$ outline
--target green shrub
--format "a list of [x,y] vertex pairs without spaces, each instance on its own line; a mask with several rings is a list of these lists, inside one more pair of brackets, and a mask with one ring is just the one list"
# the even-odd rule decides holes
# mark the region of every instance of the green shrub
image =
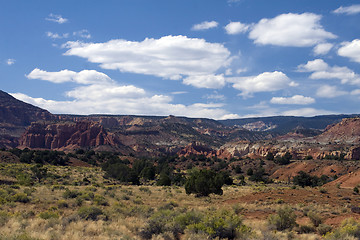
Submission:
[[328,233],[325,235],[325,239],[333,240],[342,239],[351,239],[355,238],[356,239],[360,239],[360,222],[358,222],[354,219],[353,218],[349,218],[349,219],[344,220],[339,228],[334,230],[333,232]]
[[300,171],[297,176],[296,175],[293,179],[293,183],[302,187],[309,186],[313,187],[317,186],[322,185],[329,181],[327,176],[324,175],[319,178],[316,176],[312,176],[308,174],[303,171]]
[[39,215],[40,218],[47,220],[47,219],[56,218],[56,219],[60,217],[59,216],[58,213],[54,212],[55,211],[47,210],[49,211],[41,212]]
[[83,206],[85,207],[81,207],[78,211],[78,216],[79,214],[80,218],[87,220],[92,220],[96,221],[99,216],[104,214],[102,210],[99,208],[92,206]]
[[317,227],[324,222],[323,221],[323,220],[321,216],[313,211],[309,211],[307,214],[307,215],[314,226]]
[[150,196],[152,192],[151,191],[148,187],[140,187],[139,189],[141,192],[148,193]]
[[109,204],[107,200],[103,196],[96,194],[93,199],[94,203],[97,205],[108,206]]
[[292,157],[292,155],[288,152],[287,152],[281,157],[279,156],[274,159],[274,162],[281,165],[285,165],[289,164]]
[[93,192],[82,192],[81,195],[77,196],[80,197],[84,200],[85,200],[89,201],[94,199],[95,196]]
[[180,229],[184,230],[187,226],[197,224],[202,220],[203,216],[200,212],[192,210],[181,214],[177,216],[176,216],[174,220],[177,225],[179,225]]
[[1,211],[0,212],[0,227],[4,226],[8,221],[10,216],[9,215],[7,212]]
[[316,228],[318,229],[316,229],[318,233],[322,236],[326,234],[332,230],[332,227],[329,225],[325,224],[321,224]]
[[178,213],[174,211],[168,210],[160,210],[152,215],[148,221],[146,226],[140,231],[140,236],[145,239],[151,239],[153,235],[157,235],[166,232],[172,232],[174,236],[174,238],[178,239],[178,235],[182,232],[180,228],[172,223],[174,223],[174,218],[176,217]]
[[82,193],[77,192],[79,191],[73,190],[73,191],[68,189],[67,188],[63,194],[63,198],[67,199],[71,198],[75,198],[81,194]]
[[241,235],[249,235],[251,232],[250,228],[243,225],[241,217],[232,212],[225,210],[220,211],[212,212],[209,211],[199,223],[192,224],[187,227],[193,232],[197,233],[206,232],[211,238],[228,239],[234,239]]
[[162,172],[160,175],[159,179],[156,184],[156,185],[161,186],[170,186],[171,184],[171,179],[169,175],[165,172]]
[[64,200],[59,200],[57,203],[58,208],[68,208],[69,207],[68,203]]
[[18,193],[14,194],[11,198],[12,201],[17,202],[26,203],[30,202],[30,199],[27,194],[23,193]]
[[186,194],[189,194],[194,193],[198,196],[207,196],[212,193],[219,194],[217,195],[221,195],[223,194],[223,190],[221,189],[224,184],[224,182],[223,177],[221,173],[215,173],[215,172],[211,170],[201,169],[203,170],[194,169],[190,172],[190,176],[187,179],[185,185]]
[[26,233],[23,233],[19,234],[15,234],[11,236],[7,235],[0,234],[0,240],[39,240],[41,239],[31,237]]
[[27,174],[23,173],[19,173],[16,177],[18,185],[19,184],[25,186],[29,186],[33,185],[33,179]]
[[288,229],[292,230],[291,229],[296,226],[296,216],[292,208],[288,205],[278,208],[277,213],[277,214],[270,215],[268,219],[269,224],[277,229],[277,230],[282,231]]
[[298,229],[298,233],[302,234],[306,234],[315,232],[316,230],[314,226],[308,225],[300,225]]
[[262,167],[258,168],[257,170],[253,171],[253,173],[249,178],[249,180],[257,182],[266,182],[264,183],[268,182],[268,180],[266,176],[265,169]]

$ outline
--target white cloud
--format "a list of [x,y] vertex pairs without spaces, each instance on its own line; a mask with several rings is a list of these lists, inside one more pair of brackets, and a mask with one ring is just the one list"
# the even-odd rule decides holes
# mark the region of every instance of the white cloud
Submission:
[[348,94],[348,92],[340,90],[335,86],[326,85],[322,85],[324,86],[319,87],[316,93],[316,94],[318,97],[327,98],[333,98],[341,96]]
[[48,81],[55,83],[74,82],[81,84],[89,84],[108,83],[112,82],[111,78],[106,75],[106,74],[92,70],[84,70],[80,72],[76,72],[68,70],[64,70],[57,72],[49,72],[35,68],[32,72],[25,76],[29,79],[38,79]]
[[65,33],[61,35],[57,34],[59,33],[46,32],[47,37],[54,39],[58,39],[67,38],[69,37],[69,34],[67,33]]
[[316,59],[312,61],[308,61],[306,64],[302,64],[298,66],[298,71],[303,72],[308,72],[323,71],[327,70],[329,67],[330,66],[321,59]]
[[257,76],[241,77],[228,78],[227,80],[234,83],[233,86],[234,88],[242,91],[241,95],[245,97],[251,96],[252,93],[261,92],[269,92],[276,91],[290,87],[297,86],[297,84],[289,79],[284,73],[277,71],[273,72],[265,72]]
[[343,84],[360,85],[360,76],[350,69],[346,67],[342,67],[336,66],[331,67],[321,59],[317,59],[312,61],[308,61],[308,63],[304,65],[304,64],[298,66],[298,70],[304,72],[313,72],[310,76],[311,79],[339,79],[341,82]]
[[17,60],[13,59],[7,59],[6,62],[6,64],[10,66],[16,63],[14,62]]
[[351,90],[351,95],[360,95],[360,89],[356,89],[352,91]]
[[234,119],[237,119],[241,118],[240,115],[236,114],[227,114],[223,116],[218,120]]
[[227,33],[228,34],[233,35],[247,32],[249,30],[250,26],[251,25],[240,23],[242,22],[231,22],[224,27]]
[[332,49],[334,45],[330,43],[322,43],[317,45],[316,45],[313,50],[313,51],[315,55],[325,55]]
[[302,109],[289,110],[282,112],[281,115],[286,116],[302,116],[309,117],[322,115],[337,114],[334,112],[320,109],[310,108],[300,108]]
[[270,101],[271,103],[276,104],[287,104],[302,105],[306,105],[310,104],[315,103],[315,99],[311,97],[307,97],[300,95],[294,95],[294,96],[286,98],[287,97],[273,97]]
[[171,94],[176,95],[186,94],[189,92],[185,91],[174,91],[176,92],[171,92]]
[[73,32],[74,37],[75,36],[77,36],[83,38],[90,39],[91,37],[91,35],[88,30],[84,29],[79,31]]
[[308,117],[320,115],[332,114],[336,114],[336,112],[329,111],[321,109],[309,108],[304,108],[285,110],[280,110],[277,106],[277,108],[270,107],[266,102],[260,102],[260,103],[250,107],[247,108],[252,109],[254,109],[257,113],[253,114],[249,114],[241,117],[256,117],[277,116],[301,116]]
[[224,104],[218,103],[195,103],[190,105],[176,104],[172,103],[172,97],[165,95],[150,95],[144,89],[131,85],[120,85],[105,74],[94,70],[85,70],[78,72],[68,70],[64,70],[57,72],[49,72],[35,68],[27,77],[30,79],[37,79],[49,81],[55,83],[73,82],[81,85],[74,88],[63,95],[71,100],[61,101],[57,101],[40,98],[34,98],[21,93],[14,93],[13,96],[28,103],[44,108],[54,113],[85,114],[124,114],[147,115],[173,115],[195,117],[202,117],[220,119],[231,116],[231,113],[223,109]]
[[236,72],[238,74],[245,72],[249,71],[248,70],[247,68],[239,68],[241,69],[237,69]]
[[223,75],[222,74],[220,75],[194,75],[187,77],[183,80],[183,83],[187,85],[191,85],[198,88],[209,88],[216,89],[224,87],[225,83],[225,79]]
[[342,6],[337,9],[333,11],[333,13],[340,14],[344,14],[351,15],[360,13],[360,4],[354,4],[356,5],[347,6],[349,7],[344,7]]
[[325,31],[320,23],[321,17],[322,16],[311,13],[296,14],[292,13],[283,14],[271,19],[261,19],[252,29],[249,35],[249,38],[254,40],[255,43],[265,45],[269,44],[272,45],[282,46],[305,47],[312,46],[326,41],[326,39],[333,39],[337,36],[329,32]]
[[218,26],[218,22],[214,21],[204,21],[204,22],[197,24],[195,24],[192,28],[192,30],[198,31],[199,30],[205,30],[213,28],[216,28]]
[[57,23],[62,24],[69,21],[67,20],[69,19],[64,18],[60,15],[52,14],[53,13],[49,14],[50,15],[46,18],[44,18],[48,21],[56,22]]
[[343,42],[342,45],[343,46],[338,49],[338,55],[349,58],[353,61],[360,63],[360,39],[356,39],[351,42]]
[[69,42],[63,46],[70,49],[63,55],[83,57],[94,63],[99,63],[102,68],[109,69],[118,70],[122,72],[127,72],[157,76],[169,79],[179,79],[188,76],[212,75],[221,68],[228,66],[231,60],[229,51],[223,44],[215,43],[207,43],[204,39],[190,38],[183,36],[166,36],[159,39],[152,39],[147,38],[141,42],[128,41],[120,39],[110,41],[102,43]]
[[223,101],[227,98],[223,95],[219,94],[215,92],[214,94],[210,94],[203,96],[203,98],[210,99],[217,101]]
[[[105,91],[106,92],[110,91],[113,86],[106,87],[102,86],[97,86],[100,88],[93,92],[89,92],[89,94],[82,94],[77,96],[75,100],[65,101],[60,101],[48,100],[41,98],[33,98],[21,93],[13,93],[11,95],[18,99],[48,110],[53,113],[82,114],[120,114],[143,115],[161,115],[163,116],[170,115],[209,118],[218,119],[235,118],[238,116],[230,113],[222,108],[222,105],[216,104],[210,104],[196,103],[191,105],[175,104],[171,103],[172,99],[171,97],[163,95],[143,96],[136,96],[126,95],[120,87],[120,91],[109,96],[105,94],[100,94],[100,98],[83,98],[84,95],[89,96],[94,96],[99,97],[99,92]],[[91,89],[81,89],[84,91],[95,90],[95,86]]]

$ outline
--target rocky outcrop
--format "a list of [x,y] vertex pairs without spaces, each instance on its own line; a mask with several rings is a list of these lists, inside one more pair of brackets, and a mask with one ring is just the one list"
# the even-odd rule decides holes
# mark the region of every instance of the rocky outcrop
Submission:
[[327,142],[334,143],[340,143],[359,144],[360,142],[360,118],[358,117],[356,118],[350,118],[344,119],[339,123],[335,125],[330,126],[326,129],[324,133],[316,137],[317,142],[329,143]]
[[84,121],[83,122],[69,123],[46,124],[44,123],[32,123],[30,127],[26,129],[25,133],[22,136],[19,141],[20,146],[32,148],[55,149],[72,149],[82,147],[94,147],[102,145],[107,145],[116,146],[118,143],[116,139],[112,134],[108,134],[100,124],[92,122]]
[[186,146],[179,151],[177,152],[178,156],[182,157],[187,157],[193,155],[203,155],[207,157],[211,157],[216,156],[216,151],[198,142],[194,142]]

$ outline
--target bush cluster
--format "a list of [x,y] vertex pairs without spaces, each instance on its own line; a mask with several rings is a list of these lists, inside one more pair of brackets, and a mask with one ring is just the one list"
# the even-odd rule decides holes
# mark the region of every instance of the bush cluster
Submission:
[[185,183],[185,189],[187,194],[195,193],[198,196],[207,196],[212,193],[220,195],[224,194],[223,193],[222,186],[225,184],[232,184],[232,180],[227,172],[223,172],[217,173],[212,170],[203,169],[201,170],[197,169],[193,169],[190,173]]
[[318,186],[320,186],[330,181],[330,179],[328,176],[324,175],[323,174],[320,178],[316,176],[312,176],[303,171],[300,171],[297,176],[296,175],[293,179],[293,183],[302,187],[309,186],[313,187]]

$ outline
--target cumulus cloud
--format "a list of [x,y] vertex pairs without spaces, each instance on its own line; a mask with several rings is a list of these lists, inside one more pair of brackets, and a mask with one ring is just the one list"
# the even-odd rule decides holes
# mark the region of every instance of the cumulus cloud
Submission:
[[309,117],[321,115],[338,114],[335,112],[320,109],[310,108],[299,108],[301,109],[288,110],[281,113],[281,115],[286,116],[302,116]]
[[54,39],[58,39],[67,38],[69,37],[69,34],[67,33],[65,33],[61,35],[57,33],[47,32],[46,33],[47,37]]
[[195,75],[187,77],[183,80],[183,83],[187,85],[191,85],[198,88],[210,88],[215,89],[222,88],[225,84],[225,79],[223,75],[222,74],[220,75]]
[[338,49],[338,55],[349,58],[353,61],[360,63],[360,39],[356,39],[351,42],[343,42],[342,45],[343,46]]
[[205,30],[213,28],[216,28],[218,26],[218,22],[214,21],[204,21],[204,22],[197,24],[195,24],[192,28],[192,30],[197,31],[201,30]]
[[68,49],[64,55],[83,57],[94,63],[99,63],[101,68],[117,70],[124,72],[152,75],[168,79],[178,80],[188,76],[212,75],[221,68],[228,66],[231,60],[229,51],[223,44],[206,42],[204,39],[190,38],[183,36],[166,36],[159,39],[146,38],[143,42],[128,41],[120,39],[110,41],[102,43],[69,42],[63,46]]
[[340,90],[335,86],[325,85],[324,85],[317,89],[316,95],[319,97],[326,98],[333,98],[341,96],[348,94],[348,92]]
[[17,60],[13,59],[10,58],[6,60],[6,64],[10,66],[16,63],[14,62]]
[[302,105],[306,105],[310,104],[315,103],[315,99],[311,97],[307,97],[300,95],[294,95],[294,96],[286,98],[287,97],[273,97],[270,101],[271,103],[276,104],[287,104]]
[[293,87],[298,85],[289,79],[284,73],[277,71],[273,72],[265,72],[257,76],[241,77],[228,78],[228,81],[234,83],[233,86],[234,88],[242,91],[241,95],[245,97],[251,96],[252,93],[261,92],[271,92],[280,90],[289,87]]
[[327,70],[329,67],[329,65],[321,59],[316,59],[312,61],[308,61],[306,64],[302,64],[298,66],[298,71],[303,72],[308,72],[323,71]]
[[333,11],[333,13],[338,14],[343,14],[352,15],[360,13],[360,4],[357,4],[353,5],[345,7],[342,6],[337,9]]
[[14,93],[13,96],[21,100],[46,109],[54,113],[87,114],[125,114],[148,115],[176,115],[194,117],[202,117],[218,119],[228,118],[235,115],[223,109],[224,104],[218,103],[195,103],[190,105],[178,104],[172,103],[173,99],[169,96],[159,94],[151,95],[142,88],[137,87],[133,85],[120,85],[105,74],[94,70],[85,70],[78,72],[68,70],[64,70],[57,72],[49,72],[35,68],[31,73],[26,76],[30,79],[36,79],[43,80],[58,84],[68,82],[73,82],[79,85],[63,94],[70,100],[62,101],[57,101],[40,98],[34,98],[21,93]]
[[303,47],[309,47],[324,42],[328,39],[336,38],[336,35],[329,32],[325,31],[320,23],[321,17],[322,16],[311,13],[296,14],[293,13],[283,14],[271,19],[264,18],[254,25],[249,35],[249,38],[254,40],[255,44],[268,45],[284,46]]
[[73,32],[73,36],[77,36],[83,38],[90,39],[91,37],[91,35],[88,30],[84,29],[79,31]]
[[[11,95],[18,99],[48,110],[53,113],[84,114],[120,114],[143,115],[163,115],[161,116],[171,115],[220,119],[237,118],[238,115],[230,113],[222,108],[222,105],[214,104],[195,103],[190,105],[176,104],[172,103],[172,98],[166,95],[140,96],[130,96],[124,93],[122,88],[118,94],[109,96],[105,94],[101,94],[101,97],[108,96],[104,98],[83,98],[83,95],[77,95],[76,100],[62,101],[57,101],[40,98],[34,98],[21,93],[13,93]],[[99,86],[99,90],[94,93],[98,93],[105,90],[110,91],[109,87]],[[86,94],[86,96],[91,96],[91,94]],[[90,89],[82,89],[86,91]]]
[[360,85],[360,76],[350,69],[346,67],[342,67],[336,66],[331,67],[321,59],[315,59],[317,60],[310,61],[306,64],[299,65],[298,68],[299,71],[308,72],[313,72],[310,76],[311,79],[336,79],[340,80],[342,84]]
[[249,30],[250,26],[251,25],[240,23],[242,22],[231,22],[224,27],[226,31],[227,34],[234,35],[242,33],[246,33]]
[[74,82],[81,84],[86,84],[107,83],[112,82],[111,78],[106,75],[106,74],[92,70],[84,70],[80,72],[76,72],[65,69],[58,72],[49,72],[35,68],[34,70],[27,75],[25,76],[29,79],[38,79],[48,81],[55,83]]
[[324,55],[328,53],[333,47],[334,45],[330,43],[323,43],[316,45],[313,50],[314,54],[317,55]]
[[61,24],[68,22],[68,19],[64,18],[60,15],[52,14],[52,13],[46,18],[44,18],[48,21],[50,21],[55,22]]

